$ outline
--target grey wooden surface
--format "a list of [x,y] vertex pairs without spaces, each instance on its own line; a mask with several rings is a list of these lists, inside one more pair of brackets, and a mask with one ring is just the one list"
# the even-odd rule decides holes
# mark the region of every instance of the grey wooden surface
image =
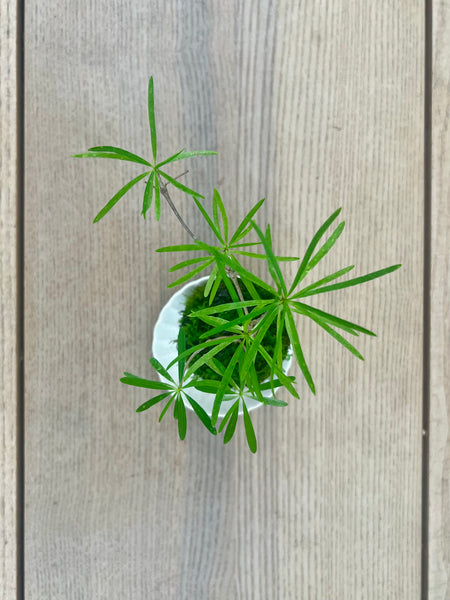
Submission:
[[429,499],[430,503],[429,592],[431,600],[450,600],[450,439],[449,434],[450,412],[450,374],[449,370],[450,342],[449,299],[450,263],[449,259],[450,241],[449,231],[450,217],[450,172],[449,168],[450,150],[449,118],[450,112],[450,6],[445,3],[435,3],[433,23],[433,126],[432,213],[431,328],[431,409],[430,432],[430,482]]
[[[141,598],[223,599],[227,598],[410,599],[419,597],[421,496],[424,17],[422,2],[283,2],[188,2],[179,0],[124,3],[30,2],[25,3],[26,268],[25,354],[26,446],[25,583],[26,599]],[[138,153],[148,153],[149,139],[146,118],[146,83],[154,74],[161,149],[218,149],[219,156],[192,163],[187,181],[208,196],[216,185],[236,220],[262,196],[268,198],[260,219],[271,222],[278,253],[301,254],[314,231],[337,206],[342,206],[347,228],[326,268],[357,264],[359,274],[401,261],[404,267],[389,278],[341,292],[319,304],[378,331],[378,338],[359,343],[367,362],[360,363],[306,322],[300,328],[318,392],[315,398],[300,384],[301,399],[283,410],[270,409],[254,413],[259,449],[255,457],[248,452],[242,431],[226,448],[190,418],[186,442],[179,442],[173,420],[158,425],[156,412],[136,416],[134,409],[146,396],[118,384],[123,369],[147,375],[152,329],[162,304],[168,299],[170,256],[154,256],[155,248],[187,238],[167,209],[159,225],[139,218],[140,189],[133,190],[99,225],[91,225],[96,212],[134,171],[132,165],[70,160],[69,155],[101,142],[121,145]],[[202,234],[202,223],[193,213],[190,224]],[[180,208],[188,214],[188,201],[179,198]],[[447,567],[441,560],[441,583]]]
[[16,20],[16,5],[4,0],[0,0],[0,299],[0,435],[0,535],[2,541],[0,545],[0,595],[6,600],[13,599],[16,594],[16,459],[16,366],[17,362],[16,339],[17,316],[16,311],[16,179],[16,38],[15,34]]

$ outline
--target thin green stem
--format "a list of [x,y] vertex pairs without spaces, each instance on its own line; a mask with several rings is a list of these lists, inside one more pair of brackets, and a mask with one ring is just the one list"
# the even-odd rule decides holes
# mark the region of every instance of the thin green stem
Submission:
[[[192,238],[196,242],[197,238],[183,219],[180,214],[177,210],[171,198],[167,189],[167,184],[163,183],[159,178],[158,174],[157,174],[160,184],[160,189],[162,194],[166,200],[170,207],[173,212],[183,227]],[[177,177],[180,177],[188,172],[185,172]]]

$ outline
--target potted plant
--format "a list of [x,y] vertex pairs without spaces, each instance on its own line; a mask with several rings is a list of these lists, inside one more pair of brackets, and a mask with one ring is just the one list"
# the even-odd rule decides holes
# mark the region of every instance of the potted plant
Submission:
[[[190,158],[217,154],[211,151],[187,151],[183,149],[162,160],[158,155],[153,83],[150,77],[148,89],[148,110],[152,155],[149,160],[115,146],[96,146],[74,157],[101,158],[130,161],[143,166],[145,170],[121,188],[96,216],[93,223],[101,220],[133,186],[146,178],[141,214],[145,218],[153,202],[156,220],[160,218],[162,201],[166,202],[191,238],[191,243],[159,248],[157,252],[182,253],[183,259],[170,268],[170,272],[189,270],[169,284],[169,288],[184,284],[162,311],[155,328],[151,365],[159,375],[159,379],[147,379],[125,372],[121,381],[125,384],[152,390],[156,394],[137,408],[139,413],[159,404],[164,405],[159,421],[172,406],[180,438],[185,439],[187,425],[186,408],[192,409],[213,436],[224,431],[224,444],[231,440],[241,415],[250,451],[256,452],[257,442],[250,415],[250,409],[263,405],[286,406],[286,402],[276,398],[275,392],[281,388],[298,400],[294,377],[286,375],[290,357],[295,359],[311,391],[315,394],[315,385],[305,360],[295,321],[296,315],[307,316],[360,360],[364,357],[343,334],[375,336],[368,329],[309,305],[305,301],[312,296],[364,283],[399,269],[398,264],[350,279],[340,280],[355,267],[348,266],[305,286],[304,280],[331,249],[344,230],[344,222],[336,223],[341,211],[337,209],[315,233],[302,259],[276,256],[273,248],[270,224],[262,229],[255,219],[264,199],[253,205],[235,230],[231,232],[229,215],[218,191],[214,189],[211,214],[204,208],[202,196],[166,172],[166,165]],[[169,186],[189,195],[215,238],[214,245],[203,241],[194,234],[185,218],[181,216],[173,203]],[[243,257],[266,261],[269,278],[263,279],[241,264]],[[300,260],[293,281],[286,281],[281,268],[285,260]],[[198,281],[186,283],[206,272],[210,273]]]

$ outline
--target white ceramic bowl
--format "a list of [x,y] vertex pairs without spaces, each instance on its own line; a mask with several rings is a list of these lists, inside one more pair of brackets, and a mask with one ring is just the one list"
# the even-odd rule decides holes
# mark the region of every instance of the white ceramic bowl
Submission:
[[[186,298],[194,288],[204,283],[208,280],[207,276],[188,283],[174,294],[162,309],[160,313],[154,328],[152,348],[152,354],[165,368],[177,355],[177,342],[180,321],[186,302]],[[209,393],[201,392],[191,388],[193,398],[202,406],[209,416],[211,416],[215,395]],[[218,416],[222,419],[236,400],[222,401]],[[261,406],[262,403],[249,396],[244,399],[249,411]],[[292,354],[291,351],[283,362],[283,370],[286,374],[292,363]],[[175,365],[168,370],[176,382],[178,378],[178,369]],[[271,389],[263,392],[264,397],[272,397]],[[192,410],[190,404],[185,400],[185,406]],[[243,414],[242,404],[239,410],[239,414]],[[160,380],[164,381],[161,375]]]

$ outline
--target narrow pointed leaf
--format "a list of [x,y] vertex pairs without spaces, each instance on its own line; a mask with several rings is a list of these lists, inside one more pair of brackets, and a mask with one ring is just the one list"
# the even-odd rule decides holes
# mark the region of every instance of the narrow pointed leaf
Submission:
[[172,395],[171,396],[169,400],[164,408],[161,413],[159,418],[159,422],[163,421],[162,420],[162,419],[168,410],[173,401],[175,397],[176,396]]
[[271,234],[270,229],[270,225],[267,225],[265,236],[254,221],[252,221],[252,225],[260,238],[266,252],[267,262],[270,273],[278,288],[282,290],[285,295],[287,294],[286,286],[280,269],[277,261],[274,255],[272,247]]
[[310,271],[319,263],[330,250],[334,245],[341,234],[345,226],[345,222],[341,222],[327,241],[323,245],[317,253],[312,257],[307,266],[304,273],[305,276]]
[[211,156],[219,154],[215,151],[181,151],[183,152],[177,154],[173,159],[172,162],[189,158],[203,156]]
[[219,433],[221,433],[229,419],[236,410],[236,406],[237,408],[237,413],[239,409],[239,400],[237,400],[230,408],[227,412],[223,418],[218,430]]
[[211,272],[204,289],[204,297],[206,298],[209,294],[210,292],[218,272],[218,271],[216,264]]
[[169,393],[163,393],[151,399],[139,406],[136,410],[136,412],[142,412],[157,404],[158,403],[169,396]]
[[193,190],[182,184],[177,180],[170,176],[166,173],[158,169],[158,173],[163,177],[170,183],[175,187],[188,194],[189,195],[193,196],[195,198],[203,198],[203,196]]
[[190,396],[187,394],[185,394],[187,399],[191,405],[194,411],[200,420],[205,426],[213,435],[217,435],[217,431],[215,427],[211,424],[211,420],[204,409]]
[[161,211],[161,202],[160,185],[158,175],[156,174],[154,179],[155,189],[155,216],[157,221],[161,220],[160,219]]
[[235,431],[238,417],[239,406],[237,402],[234,406],[234,409],[230,416],[227,428],[225,432],[224,439],[224,444],[228,443],[233,437]]
[[[265,200],[266,199],[261,199],[249,212],[244,218],[236,230],[230,241],[230,245],[238,241],[244,237],[251,229],[251,221],[255,214],[261,207]],[[245,232],[247,226],[249,226],[247,230]]]
[[[177,342],[177,346],[178,356],[182,355],[186,349],[186,340],[185,331],[184,327],[180,327]],[[185,359],[181,358],[178,362],[178,374],[179,382],[183,381],[183,377],[185,365]]]
[[157,137],[155,121],[154,96],[153,81],[153,77],[152,76],[149,81],[148,90],[148,114],[149,122],[151,137],[151,141],[153,157],[155,163],[156,163],[157,151]]
[[203,315],[207,315],[218,314],[229,311],[233,310],[239,307],[248,307],[257,305],[264,306],[272,303],[274,300],[259,300],[255,300],[241,301],[234,303],[229,303],[223,304],[208,308],[199,310],[190,314],[194,317],[199,317]]
[[154,172],[152,172],[147,182],[146,187],[144,193],[142,213],[145,219],[146,214],[150,207],[152,202],[153,196],[153,192]]
[[96,216],[93,222],[96,223],[108,213],[113,207],[129,190],[133,186],[149,174],[149,172],[145,172],[135,178],[129,182],[114,195],[113,197]]
[[121,382],[125,384],[148,389],[163,390],[172,390],[173,386],[169,384],[158,381],[153,381],[135,377],[125,376],[120,379]]
[[209,257],[198,257],[200,258],[187,259],[189,260],[184,261],[173,266],[168,269],[169,272],[173,272],[184,268],[191,265],[200,263],[209,260]]
[[113,153],[117,155],[117,158],[121,157],[124,160],[126,160],[152,167],[151,163],[139,156],[135,154],[118,147],[110,146],[98,146],[89,148],[89,152],[100,152]]
[[185,282],[194,277],[199,273],[213,263],[213,259],[209,259],[208,261],[203,263],[191,271],[187,273],[168,285],[167,288],[171,288],[179,285]]
[[310,317],[315,316],[334,326],[339,328],[353,335],[357,336],[359,332],[372,336],[376,336],[375,333],[363,327],[351,322],[311,306],[304,304],[300,302],[292,301],[291,305],[294,310],[299,313]]
[[[215,338],[199,344],[184,351],[171,361],[167,367],[168,370],[179,361],[188,357],[195,352],[211,347],[215,345],[223,343],[223,339]],[[230,336],[227,338],[230,342],[234,340],[238,340],[241,338],[238,336]]]
[[255,434],[252,422],[247,408],[245,402],[243,402],[243,408],[244,424],[248,445],[252,453],[256,453],[257,449],[257,443]]
[[220,242],[223,244],[225,243],[223,238],[222,237],[219,229],[213,222],[199,200],[195,197],[193,198],[198,208],[211,229]]
[[285,314],[285,321],[286,329],[294,351],[294,354],[301,370],[313,394],[315,394],[315,388],[313,380],[305,361],[293,316],[289,308],[287,308]]
[[149,360],[149,361],[152,367],[164,378],[170,381],[175,384],[175,382],[169,373],[157,359],[153,357],[152,356]]
[[274,306],[269,308],[267,312],[259,323],[257,333],[250,347],[246,351],[243,363],[242,368],[244,372],[249,369],[255,358],[262,343],[263,339],[267,332],[270,326],[276,317],[277,313],[277,308]]
[[178,431],[180,439],[184,440],[186,435],[187,423],[185,405],[180,395],[176,400],[177,410],[177,414],[176,418],[178,422]]
[[315,289],[340,277],[352,270],[354,267],[354,265],[351,265],[325,277],[310,285],[304,288],[298,293],[290,297],[293,299],[301,298],[305,293]]
[[340,343],[355,356],[361,360],[365,360],[364,359],[360,352],[347,340],[340,334],[322,320],[321,320],[316,317],[311,317],[313,321],[314,321],[328,333],[332,337]]
[[219,194],[217,190],[214,188],[213,199],[213,209],[215,221],[217,221],[216,225],[220,231],[220,229],[217,211],[220,211],[221,216],[222,220],[223,230],[223,235],[225,243],[228,243],[228,233],[229,227],[228,218],[226,212],[225,207]]
[[360,277],[355,278],[342,282],[334,284],[328,286],[324,286],[311,291],[307,294],[301,294],[304,296],[310,296],[331,291],[333,291],[361,284],[372,280],[381,277],[394,271],[402,266],[398,264],[390,267],[379,270]]
[[193,251],[197,251],[201,248],[198,245],[194,244],[183,244],[179,245],[175,245],[163,247],[155,250],[157,251],[155,252],[166,252]]
[[307,249],[303,259],[300,265],[291,287],[289,291],[289,296],[295,288],[305,275],[305,270],[313,253],[315,248],[326,231],[332,223],[337,217],[341,211],[341,208],[339,208],[331,215],[319,229],[314,236]]
[[152,165],[143,159],[140,161],[135,160],[128,157],[111,152],[102,152],[99,151],[95,152],[89,152],[71,155],[72,157],[77,158],[102,158],[109,159],[126,161],[136,163],[143,164],[151,167]]
[[183,153],[184,149],[183,149],[168,157],[163,161],[157,164],[156,167],[158,169],[166,164],[174,161],[175,159],[176,161],[176,157]]
[[188,378],[202,366],[210,361],[212,357],[213,357],[228,346],[231,343],[226,339],[223,343],[218,345],[214,347],[205,354],[200,357],[191,365],[189,367],[185,375],[186,379]]
[[236,350],[227,367],[220,385],[220,387],[216,395],[213,405],[211,422],[214,426],[216,424],[220,408],[221,403],[224,396],[228,387],[229,382],[232,376],[235,366],[241,358],[243,353],[242,345],[239,345]]

